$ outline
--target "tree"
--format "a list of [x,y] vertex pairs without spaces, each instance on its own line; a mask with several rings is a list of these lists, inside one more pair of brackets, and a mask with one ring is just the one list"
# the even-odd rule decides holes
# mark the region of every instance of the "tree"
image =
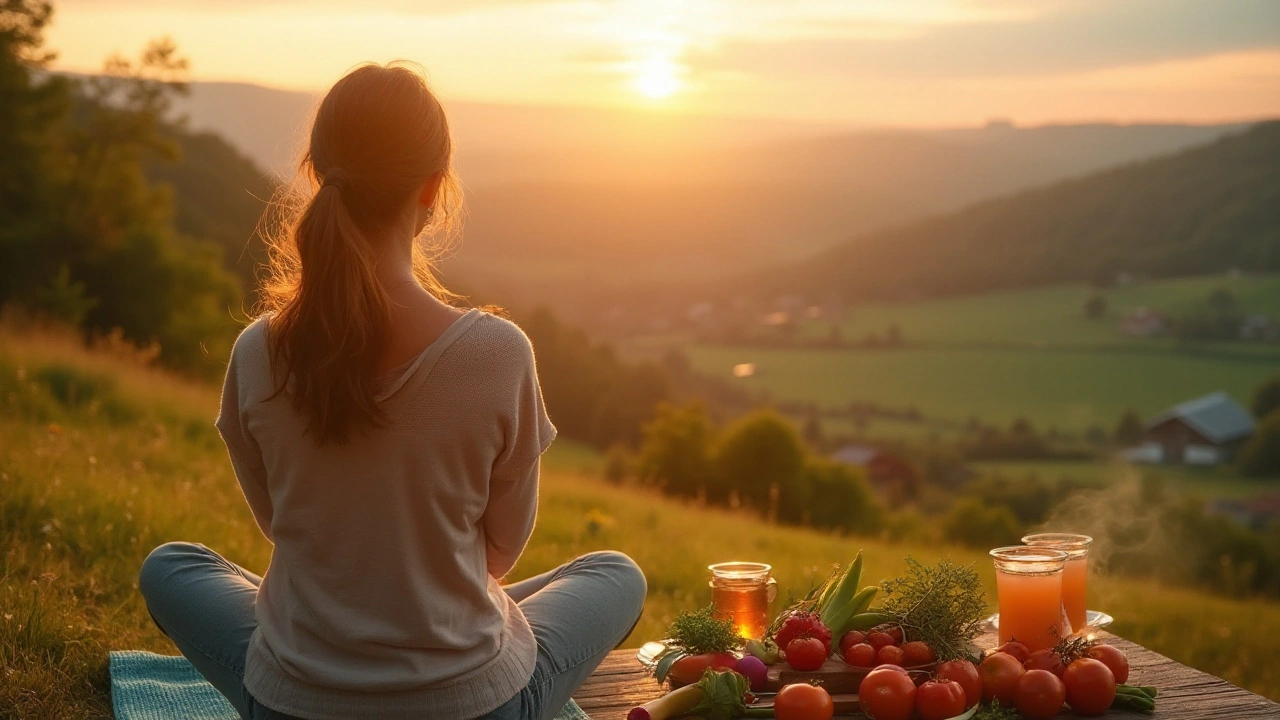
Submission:
[[1134,410],[1130,409],[1123,413],[1118,423],[1113,436],[1115,444],[1123,446],[1132,446],[1141,442],[1144,434],[1144,425],[1140,416]]
[[1272,414],[1280,405],[1280,375],[1275,375],[1262,383],[1254,391],[1251,406],[1252,413],[1256,419],[1261,420]]
[[1098,293],[1094,293],[1085,302],[1084,309],[1086,317],[1092,320],[1098,320],[1105,317],[1108,307],[1108,303],[1106,297]]
[[1259,423],[1252,435],[1240,450],[1238,461],[1240,471],[1243,475],[1254,477],[1280,475],[1280,409],[1275,409]]
[[[879,532],[882,525],[882,513],[874,494],[863,476],[848,465],[819,458],[810,458],[804,468],[805,483],[809,496],[808,508],[810,523],[817,528],[842,530],[864,534]],[[783,517],[783,508],[779,508],[779,517]]]
[[663,402],[656,408],[654,419],[643,427],[643,439],[637,458],[637,475],[642,481],[658,486],[668,494],[687,497],[693,497],[706,490],[714,474],[709,451],[715,431],[703,407],[697,404],[678,406]]
[[1022,530],[1012,512],[1007,507],[987,505],[977,498],[966,497],[957,501],[944,518],[942,524],[943,533],[947,540],[973,548],[990,548],[1016,543],[1022,534]]
[[759,410],[740,419],[724,431],[712,454],[716,470],[716,481],[708,490],[708,497],[716,502],[725,502],[732,491],[736,490],[743,501],[760,509],[768,508],[772,487],[776,485],[780,508],[803,493],[801,473],[805,459],[805,448],[792,424],[773,410]]

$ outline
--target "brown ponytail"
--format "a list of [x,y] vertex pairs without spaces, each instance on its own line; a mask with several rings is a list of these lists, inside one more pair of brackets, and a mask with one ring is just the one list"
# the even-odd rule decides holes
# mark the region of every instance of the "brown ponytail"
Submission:
[[[317,110],[308,148],[300,164],[299,183],[276,200],[278,231],[270,233],[271,256],[261,310],[273,314],[269,321],[269,347],[280,387],[307,421],[308,433],[321,445],[345,442],[353,430],[364,431],[384,420],[376,400],[376,369],[388,344],[389,298],[374,270],[380,245],[410,198],[437,172],[444,176],[428,229],[447,236],[456,223],[461,197],[452,168],[452,146],[444,111],[420,75],[402,65],[358,67],[334,85]],[[420,283],[444,301],[456,299],[434,277],[429,256],[415,244],[415,270]]]

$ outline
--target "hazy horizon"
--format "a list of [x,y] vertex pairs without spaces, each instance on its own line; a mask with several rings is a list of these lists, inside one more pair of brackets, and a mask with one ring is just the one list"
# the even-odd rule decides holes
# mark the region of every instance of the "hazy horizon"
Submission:
[[357,8],[334,2],[300,4],[294,0],[247,3],[65,0],[58,4],[47,44],[59,53],[54,69],[93,73],[110,53],[135,54],[151,37],[171,36],[191,62],[192,81],[245,83],[298,92],[319,93],[357,63],[402,58],[421,63],[446,101],[512,106],[627,110],[642,115],[774,120],[862,130],[970,128],[998,119],[1022,126],[1092,123],[1136,124],[1246,122],[1280,115],[1280,5],[1259,0],[1132,0],[1116,3],[1087,0],[919,0],[911,3],[765,2],[563,2],[540,0],[414,3],[380,0]]

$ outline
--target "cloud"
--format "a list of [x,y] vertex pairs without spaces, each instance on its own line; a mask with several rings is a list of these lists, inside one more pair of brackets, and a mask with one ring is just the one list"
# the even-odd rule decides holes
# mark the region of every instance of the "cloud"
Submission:
[[797,37],[767,42],[735,40],[691,54],[688,60],[694,71],[780,77],[797,74],[854,75],[874,74],[885,77],[1007,77],[1072,73],[1245,50],[1280,47],[1280,3],[1273,0],[1126,0],[1122,2],[1082,2],[1052,5],[1055,11],[1021,20],[980,21],[917,25],[895,33],[882,25],[852,22],[830,24],[824,37]]

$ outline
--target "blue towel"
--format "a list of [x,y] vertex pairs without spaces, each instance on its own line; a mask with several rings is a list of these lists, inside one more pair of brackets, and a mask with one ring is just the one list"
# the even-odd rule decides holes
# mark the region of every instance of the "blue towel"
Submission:
[[[238,720],[238,714],[227,700],[182,656],[165,656],[143,651],[112,651],[109,657],[112,700],[116,720]],[[571,699],[555,720],[591,720]]]

